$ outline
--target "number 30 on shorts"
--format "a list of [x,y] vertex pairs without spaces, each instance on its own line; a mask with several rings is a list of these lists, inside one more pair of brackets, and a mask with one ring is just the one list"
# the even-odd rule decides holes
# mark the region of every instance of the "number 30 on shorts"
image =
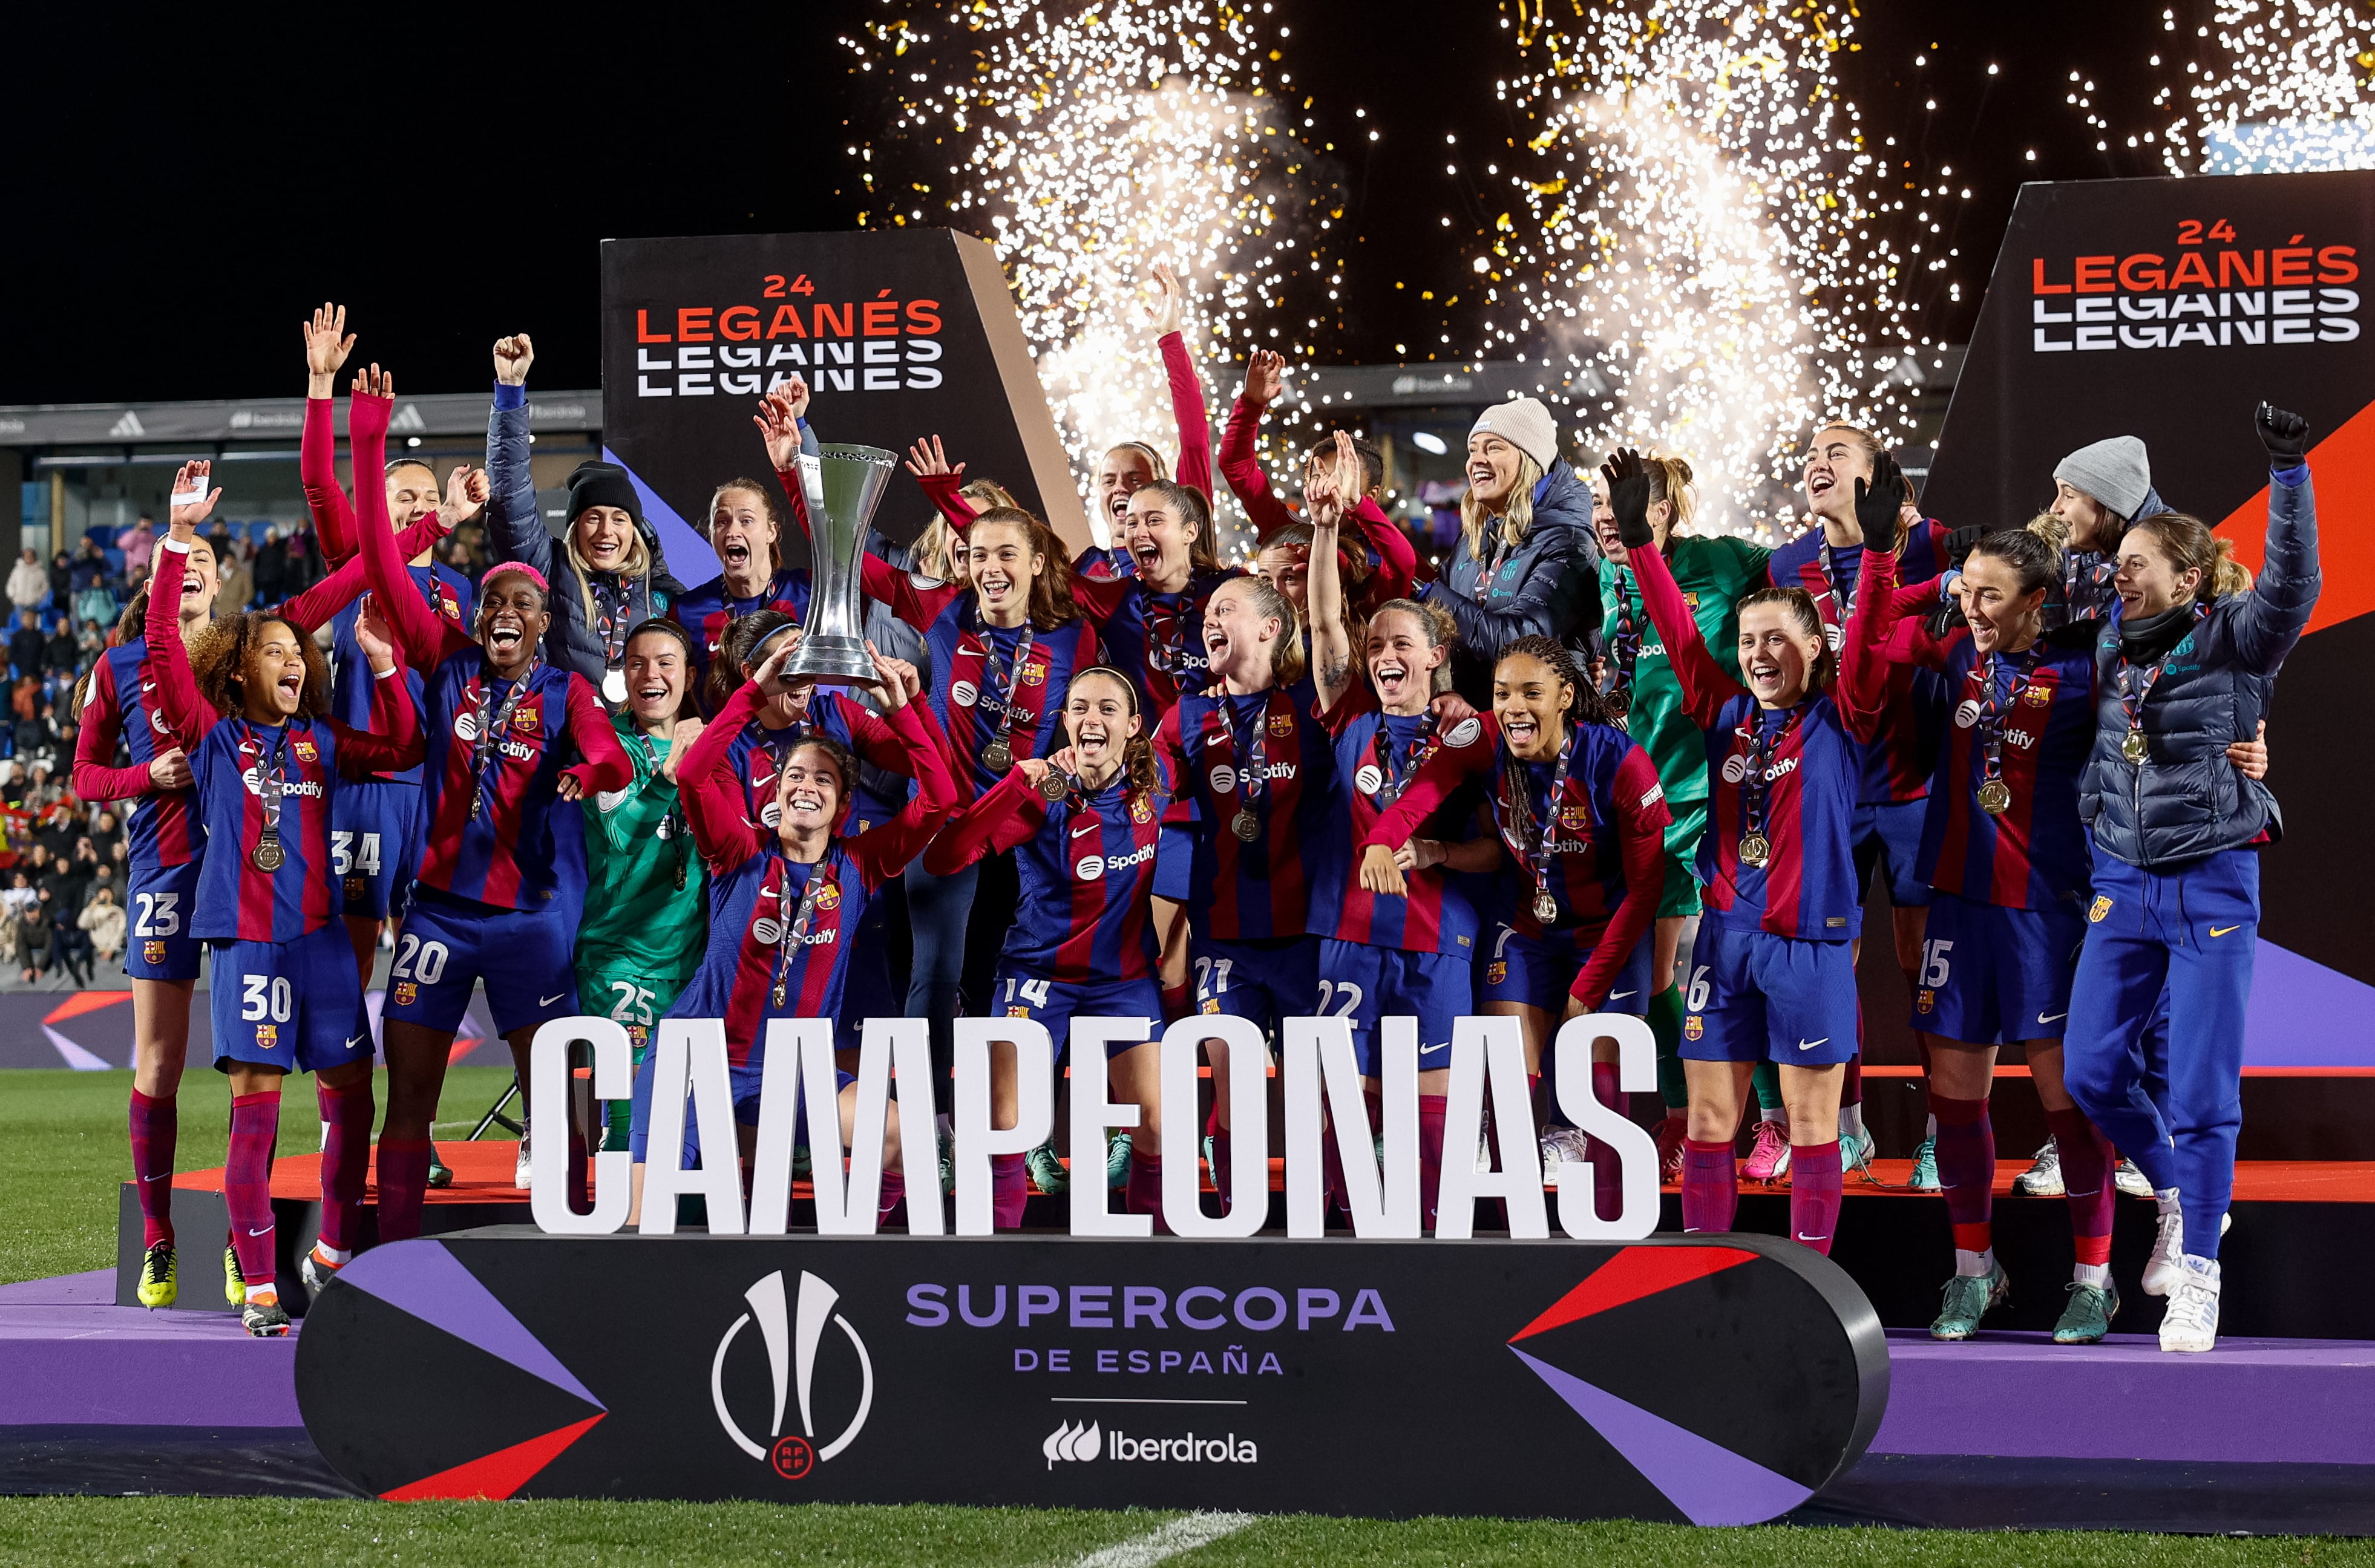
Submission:
[[252,974],[242,975],[242,1019],[247,1021],[288,1022],[293,1016],[293,996],[288,978]]
[[434,985],[441,979],[450,956],[446,944],[432,940],[424,942],[417,936],[406,935],[399,939],[397,955],[391,968],[391,979],[396,980],[415,980],[419,984]]

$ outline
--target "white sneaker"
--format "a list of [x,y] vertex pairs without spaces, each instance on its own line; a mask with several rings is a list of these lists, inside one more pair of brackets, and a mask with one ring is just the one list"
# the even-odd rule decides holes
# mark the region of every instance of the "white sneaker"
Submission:
[[1586,1163],[1588,1154],[1587,1141],[1578,1129],[1559,1125],[1546,1129],[1540,1138],[1540,1150],[1545,1182],[1555,1181],[1555,1170],[1561,1162]]
[[2217,1333],[2221,1283],[2221,1267],[2219,1261],[2188,1254],[2183,1260],[2159,1329],[2160,1347],[2164,1351],[2199,1353],[2214,1350]]
[[2178,1284],[2184,1267],[2183,1240],[2183,1221],[2181,1209],[2173,1205],[2158,1215],[2156,1241],[2142,1274],[2141,1288],[2146,1295],[2168,1296]]
[[2050,1137],[2037,1152],[2029,1168],[2015,1176],[2013,1185],[2015,1193],[2031,1197],[2061,1197],[2065,1195],[2057,1142]]
[[2119,1193],[2133,1197],[2149,1198],[2155,1195],[2150,1182],[2132,1160],[2122,1159],[2117,1165],[2114,1175],[2115,1185]]
[[528,1190],[531,1185],[532,1172],[532,1157],[528,1132],[524,1130],[520,1140],[515,1166],[514,1186],[522,1190]]
[[1483,1174],[1491,1173],[1493,1169],[1492,1150],[1489,1137],[1480,1137],[1472,1168],[1474,1173]]

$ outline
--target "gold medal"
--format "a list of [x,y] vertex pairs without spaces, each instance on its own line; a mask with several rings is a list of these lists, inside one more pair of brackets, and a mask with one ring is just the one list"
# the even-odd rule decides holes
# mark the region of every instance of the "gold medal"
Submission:
[[1246,843],[1251,843],[1259,836],[1261,830],[1259,819],[1249,809],[1241,809],[1232,819],[1231,828],[1237,838]]
[[1069,793],[1070,780],[1061,770],[1051,768],[1039,782],[1037,788],[1042,798],[1050,803],[1060,801]]
[[1762,833],[1752,832],[1743,836],[1738,847],[1738,861],[1744,866],[1760,868],[1766,865],[1770,852],[1769,843]]
[[251,852],[250,860],[256,869],[268,875],[277,872],[286,861],[286,851],[277,832],[267,830]]
[[627,682],[622,669],[611,668],[607,670],[603,678],[601,689],[605,701],[614,706],[625,703],[628,694]]
[[1534,914],[1539,921],[1546,925],[1554,922],[1558,914],[1558,907],[1555,898],[1545,890],[1538,893],[1532,906]]
[[1012,749],[1007,738],[1002,735],[992,740],[983,752],[983,761],[991,771],[1002,772],[1011,767],[1013,760]]
[[2123,738],[2121,749],[2122,757],[2131,763],[2143,764],[2148,758],[2148,745],[2145,734],[2141,727],[2132,727]]
[[2012,798],[2009,787],[2002,779],[1989,779],[1979,787],[1977,797],[1982,810],[1991,815],[2000,815],[2008,809]]

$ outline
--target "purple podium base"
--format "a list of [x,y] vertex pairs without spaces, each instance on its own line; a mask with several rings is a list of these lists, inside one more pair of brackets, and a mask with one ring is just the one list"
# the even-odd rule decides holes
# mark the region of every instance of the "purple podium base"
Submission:
[[[1790,1519],[1802,1524],[1875,1523],[1961,1527],[2056,1527],[2176,1531],[2375,1535],[2375,1341],[2228,1338],[2207,1356],[2164,1355],[2151,1336],[2116,1335],[2099,1347],[2055,1347],[2044,1334],[1997,1331],[1961,1344],[1934,1343],[1920,1331],[1890,1330],[1891,1404],[1870,1453]],[[0,1494],[91,1492],[355,1496],[318,1456],[301,1427],[293,1385],[296,1339],[253,1340],[228,1316],[116,1306],[112,1269],[0,1287]],[[216,1288],[207,1275],[183,1288]]]

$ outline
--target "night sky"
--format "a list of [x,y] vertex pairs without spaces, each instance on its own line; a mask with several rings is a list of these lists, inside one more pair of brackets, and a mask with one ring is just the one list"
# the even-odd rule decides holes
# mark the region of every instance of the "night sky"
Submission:
[[[880,109],[834,39],[882,6],[812,0],[727,18],[691,8],[578,9],[514,39],[486,33],[484,12],[313,12],[303,32],[175,7],[133,24],[100,7],[51,7],[15,29],[0,179],[9,217],[0,264],[0,404],[301,395],[297,324],[308,304],[330,296],[350,305],[360,348],[419,392],[466,391],[487,379],[487,345],[507,330],[533,332],[544,387],[597,385],[597,242],[613,236],[849,229],[864,206],[845,153]],[[1929,335],[1962,341],[2020,182],[2161,172],[2154,148],[2097,150],[2070,72],[2100,85],[2090,102],[2127,134],[2163,122],[2151,92],[2176,75],[2208,6],[2179,5],[2177,32],[2163,29],[2161,4],[1921,6],[1865,4],[1840,75],[1876,148],[1909,161],[1917,183],[1945,164],[1974,198],[1946,206],[1960,260],[1920,298]],[[1339,362],[1391,360],[1395,343],[1476,342],[1480,318],[1421,302],[1422,289],[1458,292],[1477,229],[1508,203],[1474,179],[1445,173],[1447,133],[1477,156],[1517,133],[1492,86],[1517,67],[1515,36],[1492,0],[1277,0],[1296,32],[1285,65],[1316,99],[1311,140],[1349,149],[1319,166],[1343,186],[1352,231],[1342,325],[1323,340]]]

